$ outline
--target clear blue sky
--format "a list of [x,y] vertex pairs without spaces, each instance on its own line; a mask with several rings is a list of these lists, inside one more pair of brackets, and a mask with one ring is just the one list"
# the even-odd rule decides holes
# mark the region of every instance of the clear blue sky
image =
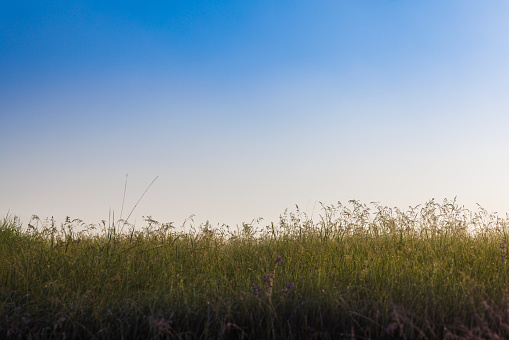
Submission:
[[179,223],[193,213],[198,221],[234,224],[260,217],[273,222],[284,210],[297,204],[311,215],[315,202],[332,203],[354,199],[404,208],[434,199],[454,198],[471,209],[477,204],[503,214],[509,211],[509,2],[504,0],[338,1],[72,1],[39,1],[2,1],[0,7],[0,214],[18,214],[26,224],[31,214],[63,220],[66,215],[93,223],[108,218],[109,209],[120,212],[125,176],[129,172],[125,210],[130,210],[155,176],[159,176],[130,219],[141,225],[141,216],[151,215],[156,220]]

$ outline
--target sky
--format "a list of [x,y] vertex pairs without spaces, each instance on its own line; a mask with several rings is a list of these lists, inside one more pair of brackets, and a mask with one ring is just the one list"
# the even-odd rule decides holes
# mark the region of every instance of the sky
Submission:
[[476,1],[466,0],[223,1],[1,1],[0,4],[0,216],[17,215],[25,225],[33,214],[63,222],[67,216],[93,223],[108,219],[111,211],[124,219],[157,176],[128,221],[142,227],[144,216],[179,225],[193,214],[195,223],[238,225],[262,217],[265,223],[276,222],[285,209],[293,212],[296,205],[310,216],[318,217],[321,206],[354,200],[403,208],[456,197],[459,204],[475,211],[476,204],[503,215],[509,211],[509,63],[509,2],[505,0]]

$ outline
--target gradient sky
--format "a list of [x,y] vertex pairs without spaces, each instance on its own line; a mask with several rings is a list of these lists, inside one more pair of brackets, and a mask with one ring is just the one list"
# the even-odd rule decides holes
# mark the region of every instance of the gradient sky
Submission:
[[124,218],[153,179],[159,176],[129,220],[143,226],[142,216],[151,215],[156,221],[181,223],[193,213],[197,222],[237,224],[261,217],[268,223],[296,204],[309,215],[319,213],[318,202],[327,204],[354,199],[403,208],[430,200],[454,199],[473,210],[477,203],[492,212],[509,212],[509,1],[501,0],[281,1],[43,1],[1,1],[0,8],[0,215],[19,215],[26,224],[32,214],[64,220],[66,215],[93,223],[106,219],[111,208],[119,217],[126,173],[128,177]]

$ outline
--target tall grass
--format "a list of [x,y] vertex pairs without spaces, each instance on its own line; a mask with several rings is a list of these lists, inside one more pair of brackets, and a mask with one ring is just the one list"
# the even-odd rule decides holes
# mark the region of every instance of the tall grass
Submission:
[[25,228],[17,217],[6,216],[0,223],[0,338],[83,338],[102,339],[173,338],[177,339],[242,338],[251,339],[318,338],[322,339],[411,338],[434,339],[509,338],[509,309],[507,247],[508,218],[501,218],[482,209],[471,212],[448,200],[440,204],[432,200],[423,205],[403,210],[373,204],[369,207],[354,200],[345,205],[324,206],[316,222],[297,209],[283,214],[277,223],[263,224],[254,222],[234,228],[225,226],[214,228],[208,223],[198,226],[175,227],[172,223],[160,223],[148,217],[144,228],[137,229],[121,220],[114,224],[87,225],[79,220],[69,220],[57,227],[52,219],[43,221],[35,216]]

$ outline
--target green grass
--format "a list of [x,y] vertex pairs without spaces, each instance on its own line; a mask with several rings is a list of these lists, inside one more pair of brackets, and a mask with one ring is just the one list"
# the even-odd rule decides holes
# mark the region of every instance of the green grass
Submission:
[[[304,338],[333,339],[398,338],[449,339],[509,337],[509,309],[507,248],[504,244],[509,220],[500,218],[481,209],[475,213],[459,207],[455,201],[431,202],[404,211],[376,205],[369,207],[352,200],[349,205],[324,206],[320,217],[314,221],[298,210],[282,215],[277,224],[246,224],[234,229],[224,226],[215,230],[208,223],[195,228],[174,228],[173,224],[162,224],[148,218],[142,230],[119,221],[114,225],[86,225],[78,220],[68,220],[57,228],[52,221],[41,221],[35,216],[25,229],[16,217],[6,217],[0,223],[0,338],[86,338],[107,339],[111,338],[238,339],[267,339]],[[266,277],[273,274],[273,287],[268,286]]]

